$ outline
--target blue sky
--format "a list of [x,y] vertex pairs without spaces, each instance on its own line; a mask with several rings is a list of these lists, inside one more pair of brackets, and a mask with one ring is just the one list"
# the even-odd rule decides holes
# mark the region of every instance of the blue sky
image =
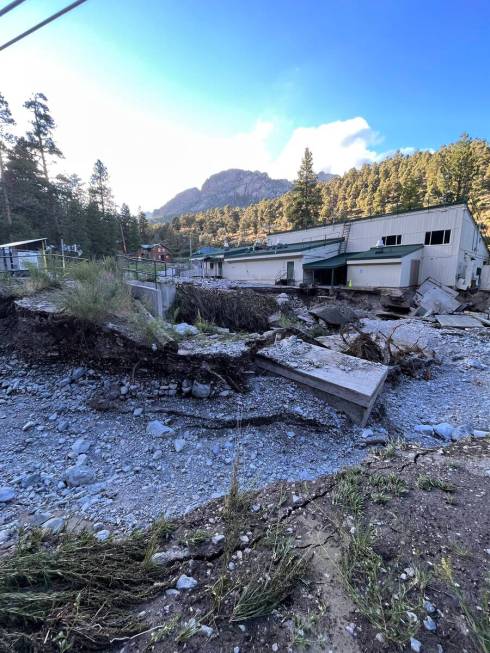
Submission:
[[[477,0],[458,1],[298,0],[92,0],[0,54],[0,89],[10,101],[22,132],[26,116],[20,105],[35,90],[44,91],[49,98],[65,160],[53,165],[53,172],[75,171],[87,179],[94,159],[100,156],[110,168],[116,199],[149,209],[158,206],[184,187],[201,184],[209,174],[230,166],[267,170],[271,175],[293,177],[305,145],[311,147],[318,168],[340,173],[354,165],[375,160],[399,148],[433,148],[456,139],[462,131],[490,139],[490,86],[488,82],[490,3]],[[4,41],[67,4],[68,0],[28,0],[0,20],[0,38]]]

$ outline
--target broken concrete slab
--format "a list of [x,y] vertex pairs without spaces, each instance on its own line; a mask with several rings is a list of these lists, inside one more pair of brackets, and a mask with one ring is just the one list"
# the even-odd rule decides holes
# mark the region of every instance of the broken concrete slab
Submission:
[[388,367],[378,363],[373,363],[301,341],[297,338],[291,337],[278,342],[260,351],[256,358],[256,364],[262,368],[284,377],[298,382],[326,400],[329,404],[349,415],[353,421],[364,427],[367,421],[375,401],[382,389],[388,373]]
[[322,305],[310,309],[309,313],[329,324],[335,326],[343,326],[348,323],[353,322],[357,319],[357,315],[353,310],[346,306]]
[[467,328],[482,327],[482,322],[475,318],[467,315],[461,314],[453,315],[435,315],[436,320],[442,327],[463,328]]
[[415,301],[419,307],[415,315],[425,315],[439,313],[452,313],[461,307],[461,303],[456,299],[458,292],[428,277],[421,285],[418,289],[415,296]]
[[490,326],[490,315],[487,313],[476,312],[470,311],[464,311],[464,314],[474,318],[478,320],[485,326]]

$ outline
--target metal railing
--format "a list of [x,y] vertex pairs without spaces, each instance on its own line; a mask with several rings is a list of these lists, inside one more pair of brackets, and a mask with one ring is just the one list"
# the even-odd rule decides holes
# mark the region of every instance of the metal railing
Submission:
[[172,278],[184,276],[186,271],[190,270],[191,267],[188,261],[184,262],[165,262],[147,258],[130,257],[123,255],[117,255],[117,263],[119,270],[129,277],[135,280],[153,283],[157,286],[158,281],[165,278]]

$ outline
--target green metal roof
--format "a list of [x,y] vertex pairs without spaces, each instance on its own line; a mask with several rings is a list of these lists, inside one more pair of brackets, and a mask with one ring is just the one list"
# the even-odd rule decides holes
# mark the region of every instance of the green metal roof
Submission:
[[259,249],[252,246],[247,248],[238,248],[226,251],[225,255],[225,259],[243,257],[267,257],[282,254],[290,254],[297,253],[330,244],[341,242],[343,238],[335,238],[331,239],[320,239],[322,240],[285,244],[280,244]]
[[331,269],[339,267],[345,265],[347,260],[350,255],[346,254],[340,254],[327,259],[320,260],[307,263],[303,265],[303,269]]
[[348,263],[352,260],[365,260],[401,258],[418,250],[425,246],[422,244],[414,244],[410,245],[387,246],[379,247],[374,247],[367,251],[348,255],[347,259]]

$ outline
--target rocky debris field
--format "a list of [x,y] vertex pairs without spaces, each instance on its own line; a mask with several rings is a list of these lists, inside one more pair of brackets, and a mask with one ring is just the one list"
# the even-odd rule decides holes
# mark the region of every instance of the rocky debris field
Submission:
[[372,653],[418,652],[423,653],[481,653],[487,650],[490,616],[485,598],[490,547],[489,497],[490,440],[473,438],[436,450],[407,445],[389,455],[373,454],[360,467],[312,481],[277,483],[257,493],[244,493],[235,482],[226,499],[217,499],[176,520],[156,523],[148,532],[125,539],[65,535],[25,541],[23,548],[0,567],[0,580],[11,601],[0,614],[0,651],[32,650],[53,653],[62,650],[128,653],[168,653],[183,650],[193,653],[301,652]]
[[[484,436],[490,428],[490,340],[486,329],[461,331],[436,329],[431,323],[420,320],[403,320],[396,333],[411,341],[416,338],[435,351],[439,359],[426,380],[401,377],[386,385],[366,430],[352,425],[347,418],[293,383],[277,377],[249,374],[249,392],[237,394],[217,380],[217,385],[193,381],[112,375],[82,367],[27,363],[13,355],[0,356],[0,546],[6,551],[16,542],[20,528],[33,525],[56,531],[65,528],[91,528],[103,535],[147,527],[158,515],[179,515],[227,492],[234,461],[239,460],[239,479],[244,488],[259,488],[279,480],[295,481],[312,479],[362,461],[370,444],[386,444],[391,440],[408,441],[436,447],[469,435]],[[391,332],[394,322],[363,320],[363,329]]]
[[362,459],[362,450],[356,446],[359,436],[348,424],[347,419],[296,386],[274,378],[251,377],[250,392],[240,395],[226,389],[210,399],[210,386],[196,382],[180,387],[189,397],[176,396],[177,384],[148,379],[134,383],[90,370],[60,366],[31,366],[13,358],[0,360],[0,484],[3,488],[0,540],[9,545],[19,526],[30,523],[40,525],[54,517],[60,517],[69,525],[92,523],[112,532],[144,527],[161,514],[172,515],[183,513],[208,500],[226,493],[234,460],[239,456],[241,483],[252,489],[280,479],[310,479]]

